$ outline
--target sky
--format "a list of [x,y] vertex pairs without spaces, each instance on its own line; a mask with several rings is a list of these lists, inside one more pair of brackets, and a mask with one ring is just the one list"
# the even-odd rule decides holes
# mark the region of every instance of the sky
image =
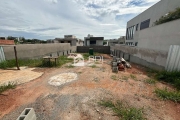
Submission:
[[31,38],[29,39],[35,38],[44,40],[57,38],[62,38],[66,35],[74,35],[78,38],[83,39],[89,34],[99,37],[105,37],[105,39],[113,39],[118,38],[121,36],[125,36],[127,21],[128,21],[142,12],[159,1],[160,0],[0,0],[0,36],[5,36],[5,37],[9,36],[18,37],[22,36],[26,38]]

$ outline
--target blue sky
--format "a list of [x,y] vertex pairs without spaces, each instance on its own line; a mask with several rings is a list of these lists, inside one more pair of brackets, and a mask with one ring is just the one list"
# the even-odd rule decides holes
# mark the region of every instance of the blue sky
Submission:
[[48,39],[52,39],[56,37],[62,37],[65,35],[70,34],[74,35],[78,38],[82,39],[89,34],[96,36],[103,36],[107,39],[112,39],[120,37],[125,35],[127,21],[128,21],[151,6],[160,0],[0,0],[0,16],[1,14],[0,21],[0,36],[17,36],[15,37],[23,36],[26,38],[33,38],[44,39],[44,40]]

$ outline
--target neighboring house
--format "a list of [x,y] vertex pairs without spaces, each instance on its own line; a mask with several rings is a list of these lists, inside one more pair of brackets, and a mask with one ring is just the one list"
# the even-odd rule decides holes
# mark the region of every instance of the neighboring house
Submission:
[[127,22],[126,39],[125,44],[131,46],[137,46],[143,48],[153,49],[167,51],[169,50],[169,46],[172,45],[176,45],[180,44],[180,33],[179,35],[180,27],[180,19],[175,20],[158,25],[154,24],[163,16],[167,16],[170,12],[175,10],[176,8],[180,7],[180,1],[178,0],[162,0],[157,3],[134,18]]
[[76,42],[76,46],[83,46],[84,45],[84,41],[83,41],[80,39],[79,38]]
[[77,41],[78,41],[80,40],[75,37],[77,36],[71,35],[64,35],[64,38],[56,38],[53,40],[47,40],[47,43],[70,43],[71,46],[76,46],[77,44],[76,45]]
[[84,37],[84,46],[103,46],[103,43],[104,37],[92,37],[94,36],[89,34],[87,37]]
[[108,42],[109,47],[110,46],[114,46],[116,44],[125,44],[125,36],[121,36],[120,38],[116,39],[109,39]]

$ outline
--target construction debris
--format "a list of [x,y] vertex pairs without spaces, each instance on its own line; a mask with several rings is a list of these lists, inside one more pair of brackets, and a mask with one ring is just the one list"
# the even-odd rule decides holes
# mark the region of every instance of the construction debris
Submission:
[[83,58],[83,56],[81,54],[71,53],[69,55],[68,53],[68,58]]
[[112,65],[112,71],[115,72],[121,71],[125,71],[126,68],[131,68],[131,65],[125,60],[123,59],[125,58],[120,57],[122,58],[118,58],[115,56],[113,56],[113,59],[111,63]]

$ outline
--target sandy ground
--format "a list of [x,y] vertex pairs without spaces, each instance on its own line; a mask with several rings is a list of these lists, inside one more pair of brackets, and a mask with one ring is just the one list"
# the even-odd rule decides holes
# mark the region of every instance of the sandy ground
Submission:
[[36,68],[34,68],[20,67],[20,70],[13,69],[11,70],[4,70],[0,69],[0,85],[7,84],[9,82],[13,82],[19,84],[25,83],[30,81],[39,77],[44,73],[42,72],[36,72],[32,71]]
[[[164,101],[158,98],[154,93],[155,88],[171,87],[167,85],[162,83],[157,83],[154,85],[150,85],[143,81],[148,78],[145,71],[145,68],[137,65],[132,65],[133,69],[129,69],[125,72],[113,73],[111,72],[110,59],[105,59],[103,64],[96,64],[97,68],[87,67],[89,66],[82,67],[66,68],[68,67],[56,68],[38,68],[32,71],[40,73],[44,72],[44,74],[38,78],[27,83],[22,84],[18,85],[16,89],[7,91],[0,95],[0,119],[5,120],[12,120],[16,119],[25,108],[30,107],[34,108],[38,120],[73,120],[71,119],[80,120],[118,120],[119,118],[115,116],[110,109],[106,109],[98,105],[98,101],[105,99],[117,100],[121,100],[125,101],[130,105],[139,108],[144,108],[144,117],[150,120],[179,120],[180,116],[180,104],[169,101]],[[48,84],[50,78],[59,74],[68,72],[76,73],[78,76],[77,80],[59,86],[55,86]],[[122,79],[116,80],[111,79],[111,75],[115,75]],[[137,77],[136,81],[129,76],[133,75]],[[128,81],[123,79],[124,76],[128,77]],[[106,58],[110,58],[109,56],[105,56]]]

